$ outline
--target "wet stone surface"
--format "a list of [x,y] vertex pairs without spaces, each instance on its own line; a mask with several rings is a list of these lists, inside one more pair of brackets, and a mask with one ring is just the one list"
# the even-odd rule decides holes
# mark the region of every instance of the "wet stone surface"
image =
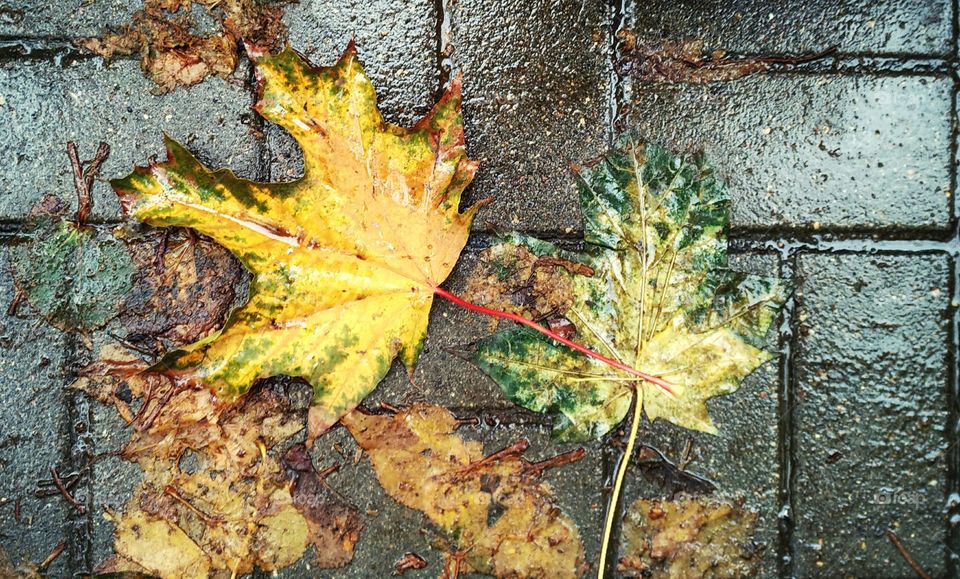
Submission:
[[[289,43],[319,67],[333,64],[352,38],[356,44],[360,59],[371,78],[378,95],[378,103],[386,121],[406,127],[411,126],[429,111],[440,85],[438,60],[434,55],[436,21],[434,5],[430,3],[410,4],[394,0],[379,1],[372,5],[362,2],[334,3],[322,0],[306,0],[290,7],[285,11],[284,22],[289,29]],[[270,158],[270,178],[274,181],[289,181],[301,176],[303,171],[303,153],[292,137],[281,128],[271,125],[265,129]]]
[[[748,251],[732,258],[737,268],[788,275],[796,262],[797,307],[769,348],[793,346],[791,364],[775,359],[750,377],[738,392],[709,403],[720,435],[690,433],[662,422],[642,424],[641,442],[716,486],[717,498],[742,501],[760,514],[757,540],[765,546],[762,576],[910,576],[912,572],[883,533],[889,526],[931,576],[950,576],[944,542],[960,549],[960,534],[950,540],[944,505],[958,474],[948,471],[947,396],[951,372],[947,345],[958,243],[954,238],[931,254],[931,243],[951,235],[953,86],[946,57],[954,50],[953,6],[944,0],[866,2],[628,2],[537,0],[449,0],[421,3],[305,0],[285,7],[290,42],[318,64],[332,64],[352,37],[378,91],[385,120],[408,127],[428,111],[443,82],[462,73],[467,148],[483,165],[464,199],[496,198],[476,219],[476,232],[516,229],[544,237],[578,239],[582,224],[570,166],[601,155],[612,135],[625,129],[677,149],[704,148],[733,195],[733,235],[741,247],[785,250],[785,255]],[[114,0],[43,2],[11,0],[0,5],[0,151],[0,255],[16,241],[20,221],[45,193],[76,202],[65,144],[73,139],[88,158],[102,139],[114,148],[95,188],[97,219],[116,219],[118,206],[105,181],[163,154],[162,131],[173,135],[211,167],[227,166],[246,178],[290,180],[302,173],[302,155],[289,135],[256,119],[248,63],[229,82],[215,79],[160,97],[132,59],[105,64],[99,58],[58,58],[73,39],[122,23],[139,4]],[[5,392],[0,409],[0,543],[15,561],[39,562],[60,540],[69,540],[67,551],[50,567],[51,576],[68,576],[103,561],[112,551],[111,525],[102,518],[102,506],[121,507],[140,478],[138,466],[108,457],[92,470],[91,538],[78,534],[62,498],[34,498],[35,484],[54,466],[67,466],[77,433],[70,432],[71,399],[63,391],[85,350],[44,325],[24,305],[0,327],[0,370]],[[462,430],[494,451],[525,435],[531,439],[531,460],[572,448],[549,440],[549,419],[512,406],[493,382],[455,353],[495,328],[489,320],[437,300],[430,332],[412,382],[398,362],[367,404],[431,402],[480,419],[481,426]],[[318,573],[307,556],[278,577],[384,577],[407,550],[425,557],[431,565],[407,577],[439,576],[441,555],[428,544],[421,516],[384,495],[365,457],[354,463],[355,443],[339,428],[317,441],[318,466],[343,464],[327,482],[362,509],[366,526],[351,566]],[[711,86],[643,84],[616,76],[612,62],[615,26],[632,26],[641,42],[670,38],[703,39],[708,47],[761,56],[809,54],[835,45],[842,58],[835,71],[828,60],[799,71],[774,71]],[[607,485],[613,473],[618,443],[611,439],[589,446],[587,459],[548,474],[560,507],[578,523],[590,563],[597,559]],[[113,409],[93,403],[91,427],[97,454],[117,450],[129,436]],[[638,496],[663,496],[664,489],[635,464],[628,473],[624,506]],[[816,239],[828,231],[852,249],[836,256],[814,246],[795,258],[793,238]],[[477,234],[445,287],[460,291],[485,237]],[[13,296],[4,255],[0,257],[0,311]],[[897,254],[884,253],[886,235],[900,237]],[[779,397],[785,390],[796,403],[782,417]],[[783,510],[778,493],[783,486],[792,498]],[[941,73],[923,73],[934,59]],[[780,465],[796,466],[792,478]]]
[[945,476],[946,349],[947,325],[944,315],[949,303],[947,258],[942,255],[802,255],[799,261],[798,315],[799,327],[797,414],[796,548],[797,570],[801,576],[838,576],[852,571],[874,576],[906,576],[912,573],[883,533],[893,528],[924,568],[934,576],[943,576]]
[[735,82],[702,86],[657,85],[635,86],[629,125],[643,137],[677,149],[703,149],[729,187],[733,198],[732,223],[735,227],[763,230],[771,228],[839,229],[909,228],[945,230],[950,224],[950,138],[951,82],[945,78],[907,76],[889,77],[825,75],[759,74]]
[[324,66],[333,64],[352,38],[356,44],[360,59],[377,90],[380,107],[388,121],[407,126],[412,125],[429,110],[439,86],[438,62],[433,53],[436,45],[435,4],[428,2],[411,3],[400,0],[388,0],[333,2],[326,0],[304,0],[286,8],[284,17],[290,44],[310,59],[314,64]]
[[136,165],[145,165],[152,155],[164,160],[163,133],[178,140],[210,167],[229,167],[242,177],[256,178],[259,148],[249,128],[251,96],[244,88],[216,79],[162,96],[151,96],[152,83],[143,77],[138,62],[120,59],[105,66],[100,59],[86,59],[62,66],[46,60],[0,62],[0,135],[8,161],[0,167],[0,220],[15,220],[27,214],[33,204],[47,194],[60,195],[75,205],[76,197],[66,146],[68,140],[76,142],[82,159],[92,158],[99,141],[106,141],[112,150],[94,190],[94,219],[111,219],[119,215],[119,206],[105,179],[125,176]]
[[628,2],[629,20],[640,42],[672,38],[703,39],[711,49],[720,49],[743,54],[761,54],[814,53],[833,47],[843,54],[915,54],[947,56],[951,45],[951,4],[945,0],[884,0],[873,2],[836,2],[831,0],[758,2],[722,0],[716,2],[655,0],[651,2]]
[[0,36],[33,39],[54,37],[66,39],[88,36],[98,36],[105,28],[120,26],[139,8],[138,3],[121,0],[69,0],[53,2],[38,2],[34,0],[6,0],[0,6]]

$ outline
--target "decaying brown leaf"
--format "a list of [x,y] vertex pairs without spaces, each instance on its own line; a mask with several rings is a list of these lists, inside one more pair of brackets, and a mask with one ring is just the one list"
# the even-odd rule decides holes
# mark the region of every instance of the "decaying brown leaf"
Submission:
[[706,499],[685,498],[677,501],[639,499],[631,505],[624,519],[622,542],[625,546],[618,568],[625,576],[638,577],[671,578],[699,577],[710,578],[735,578],[756,576],[763,549],[752,540],[758,514],[735,505],[720,503]]
[[678,39],[666,39],[654,42],[639,42],[635,33],[629,29],[623,28],[617,34],[621,41],[622,57],[619,67],[622,72],[644,82],[702,84],[735,80],[767,69],[776,64],[793,65],[820,59],[834,53],[832,48],[814,55],[790,58],[764,58],[730,57],[724,49],[707,51],[703,40]]
[[242,267],[225,248],[190,231],[163,230],[128,245],[136,268],[132,288],[123,304],[119,318],[127,333],[127,341],[154,352],[169,350],[199,340],[223,324],[243,279]]
[[[122,512],[108,512],[115,525],[115,555],[103,565],[102,570],[148,572],[164,577],[204,577],[222,572],[238,575],[250,572],[256,566],[268,571],[287,566],[300,559],[311,543],[327,550],[319,560],[320,566],[340,566],[349,561],[360,529],[356,509],[332,497],[322,484],[304,485],[302,476],[291,486],[285,468],[270,450],[304,429],[306,410],[292,409],[285,398],[266,388],[254,390],[237,405],[223,405],[207,389],[164,390],[165,386],[142,378],[150,374],[139,374],[127,381],[131,397],[144,396],[145,401],[133,422],[135,429],[121,456],[138,463],[144,471],[143,480]],[[108,387],[95,388],[89,378],[86,389],[105,398]]]
[[417,570],[426,568],[428,564],[426,560],[415,553],[407,552],[395,563],[393,575],[396,576],[401,576],[410,570]]
[[583,452],[576,452],[542,463],[529,463],[521,455],[528,445],[525,439],[485,458],[481,443],[466,441],[454,433],[459,421],[449,412],[436,406],[415,406],[391,416],[372,415],[356,411],[343,418],[342,422],[369,456],[381,485],[391,497],[408,507],[421,511],[429,521],[442,531],[438,543],[447,553],[444,575],[450,578],[469,571],[502,577],[578,577],[584,570],[584,554],[577,527],[550,500],[551,488],[539,478],[544,468],[580,458]]
[[292,482],[292,492],[294,504],[307,520],[311,542],[315,547],[317,566],[323,568],[339,568],[350,562],[355,544],[359,539],[363,525],[357,508],[347,503],[327,487],[325,481],[326,476],[336,470],[336,466],[318,473],[304,444],[297,444],[288,449],[283,459],[283,464]]
[[[497,244],[480,252],[480,262],[469,277],[462,297],[479,305],[521,315],[532,320],[545,320],[552,331],[575,334],[572,323],[561,315],[572,306],[572,287],[568,273],[592,275],[590,268],[582,264],[550,256],[538,256],[527,247],[507,244]],[[491,324],[497,324],[496,320],[492,319]]]
[[[135,13],[131,22],[119,30],[97,38],[81,38],[76,44],[106,58],[122,55],[141,54],[143,70],[159,87],[160,92],[166,92],[181,86],[193,85],[212,75],[226,77],[234,71],[238,62],[238,43],[243,39],[265,48],[275,48],[283,38],[282,9],[279,5],[262,3],[255,0],[145,0],[143,9]],[[207,34],[197,33],[197,23],[190,13],[194,4],[204,7],[219,26],[217,30]]]
[[730,59],[723,50],[705,51],[705,43],[701,40],[667,40],[651,43],[637,43],[635,35],[622,29],[617,35],[624,40],[624,59],[621,65],[626,73],[642,81],[701,84],[733,80],[768,69],[772,63],[767,60],[743,58]]

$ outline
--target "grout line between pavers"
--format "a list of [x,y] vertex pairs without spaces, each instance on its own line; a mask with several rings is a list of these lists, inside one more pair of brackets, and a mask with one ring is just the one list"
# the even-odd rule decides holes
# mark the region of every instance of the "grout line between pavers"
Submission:
[[960,514],[960,468],[960,434],[957,427],[960,422],[960,366],[958,366],[958,343],[960,343],[960,307],[960,273],[958,269],[957,257],[953,256],[949,263],[950,280],[949,285],[949,293],[951,297],[948,336],[947,361],[947,421],[945,432],[947,440],[945,506],[946,543],[944,551],[946,576],[955,578],[960,572],[957,558],[960,554],[960,530],[952,520]]
[[448,44],[452,52],[452,6],[447,6],[447,0],[434,0],[435,16],[435,54],[438,84],[435,95],[435,102],[440,100],[450,79],[450,74],[453,68],[452,61],[448,52]]
[[[960,525],[954,524],[953,520],[960,512],[960,503],[957,499],[960,488],[960,433],[957,428],[960,423],[960,307],[960,273],[958,269],[959,252],[954,251],[949,263],[950,278],[949,282],[950,308],[947,350],[947,423],[944,428],[947,439],[945,506],[946,543],[944,551],[944,567],[947,576],[960,576]],[[955,249],[960,239],[960,223],[958,219],[957,191],[958,185],[957,165],[960,158],[960,93],[957,67],[960,63],[960,0],[951,0],[952,36],[951,63],[953,84],[952,93],[950,144],[951,221],[953,226],[953,242]]]
[[[91,405],[84,392],[63,388],[63,394],[66,398],[69,451],[65,459],[68,472],[84,473],[72,492],[85,507],[85,512],[81,514],[70,507],[65,524],[66,538],[68,544],[68,570],[71,574],[80,573],[92,573],[93,569],[92,555],[93,541],[94,489],[93,465],[91,460],[95,447],[95,442],[92,434],[91,413]],[[68,381],[72,379],[81,339],[71,333],[67,338],[64,378]]]
[[798,251],[791,248],[780,255],[780,278],[787,278],[793,289],[781,311],[778,343],[780,350],[780,374],[778,398],[778,493],[779,511],[777,516],[778,524],[777,567],[779,577],[786,579],[794,576],[795,552],[794,536],[796,516],[794,493],[796,477],[796,450],[795,439],[796,431],[795,408],[797,398],[796,385],[796,350],[798,345],[796,308],[797,304],[796,290],[797,282],[796,268]]

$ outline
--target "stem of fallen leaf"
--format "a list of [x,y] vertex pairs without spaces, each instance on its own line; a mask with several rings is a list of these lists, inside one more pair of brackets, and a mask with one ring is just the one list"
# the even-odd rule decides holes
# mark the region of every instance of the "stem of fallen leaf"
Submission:
[[67,151],[72,167],[75,188],[78,196],[78,206],[75,219],[78,226],[85,224],[92,209],[92,190],[95,178],[102,164],[109,154],[109,147],[105,142],[100,143],[97,152],[92,160],[84,162],[80,160],[75,142],[70,141],[67,145]]
[[455,428],[457,429],[469,426],[474,427],[479,426],[480,422],[479,418],[475,416],[471,417],[463,418],[455,418],[456,422]]
[[512,456],[518,456],[528,448],[530,443],[526,438],[520,438],[509,446],[493,453],[477,461],[470,463],[457,471],[455,476],[460,477],[469,474],[490,464]]
[[216,525],[222,522],[220,519],[208,515],[193,505],[181,495],[177,489],[171,485],[167,485],[164,489],[164,493],[176,500],[198,516],[202,520],[209,525]]
[[56,468],[51,467],[50,471],[54,483],[58,490],[71,506],[73,506],[79,514],[83,514],[87,511],[85,505],[79,501],[67,490],[62,481]]
[[603,579],[617,508],[627,468],[633,452],[637,437],[641,414],[642,405],[635,390],[633,398],[633,410],[629,435],[626,448],[618,466],[615,481],[608,504],[607,513],[601,545],[601,552],[598,567],[598,579]]
[[552,468],[557,468],[580,460],[585,456],[586,452],[584,448],[581,447],[564,453],[559,454],[547,459],[536,462],[532,462],[522,459],[523,463],[524,473],[538,477],[546,470]]
[[47,556],[37,567],[37,571],[42,573],[62,554],[66,546],[66,541],[60,541]]
[[646,381],[657,385],[671,395],[675,395],[672,384],[661,378],[635,369],[618,361],[599,354],[590,349],[564,337],[537,323],[517,314],[492,309],[469,302],[449,292],[438,286],[434,288],[434,294],[466,309],[487,315],[510,320],[529,327],[540,333],[585,355]]
[[930,579],[930,576],[916,560],[912,556],[896,533],[891,529],[887,529],[885,533],[887,537],[908,564],[914,571],[920,579]]
[[316,477],[321,480],[325,479],[332,474],[336,472],[340,469],[341,465],[338,463],[334,463],[334,464],[316,473]]
[[6,311],[6,315],[9,317],[15,316],[18,308],[25,296],[25,292],[20,288],[16,286],[14,294],[10,302]]
[[400,408],[384,401],[380,401],[379,404],[380,408],[390,413],[395,415],[401,412]]

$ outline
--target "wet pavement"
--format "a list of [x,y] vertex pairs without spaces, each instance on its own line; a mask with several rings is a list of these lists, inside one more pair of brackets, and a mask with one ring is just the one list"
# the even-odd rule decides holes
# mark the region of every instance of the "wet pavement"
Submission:
[[[440,0],[428,3],[303,0],[285,9],[292,44],[322,65],[332,62],[352,36],[379,92],[387,119],[408,125],[427,110],[451,75],[463,74],[467,149],[484,164],[466,199],[496,198],[478,218],[473,239],[449,285],[457,290],[493,230],[514,229],[573,244],[582,229],[569,165],[596,157],[625,129],[678,149],[705,148],[734,198],[731,243],[738,268],[786,276],[797,289],[769,343],[781,356],[750,377],[738,393],[710,402],[720,435],[694,434],[660,423],[642,425],[642,442],[715,484],[718,496],[743,501],[761,514],[757,539],[765,544],[763,577],[910,577],[914,573],[884,534],[890,528],[932,577],[960,574],[960,499],[958,493],[957,286],[956,152],[958,15],[949,1],[753,2],[744,0],[627,2],[539,0]],[[135,8],[118,0],[65,0],[56,2],[0,1],[0,258],[3,262],[31,205],[49,192],[74,199],[64,143],[73,139],[88,157],[101,139],[113,146],[103,177],[117,177],[162,151],[162,130],[185,143],[208,165],[230,167],[246,178],[287,180],[301,172],[300,153],[287,135],[255,118],[249,70],[157,97],[134,59],[106,63],[70,49],[71,40],[122,22]],[[53,577],[89,570],[111,552],[110,524],[102,518],[104,505],[121,507],[136,482],[137,468],[114,459],[101,460],[74,490],[89,511],[76,514],[58,497],[35,498],[36,480],[83,466],[90,455],[115,450],[124,438],[114,412],[65,391],[86,347],[80,337],[61,337],[24,308],[0,319],[0,424],[0,542],[15,559],[41,560],[62,540],[67,550],[51,567]],[[535,459],[569,448],[550,444],[546,419],[510,406],[494,383],[449,350],[489,332],[489,320],[437,303],[414,389],[397,367],[369,399],[396,403],[430,401],[482,419],[475,433],[493,450],[526,435]],[[655,84],[630,78],[615,64],[623,48],[615,33],[624,26],[636,31],[638,43],[702,37],[708,46],[750,56],[808,55],[835,47],[832,57],[711,85]],[[420,530],[421,518],[383,495],[366,461],[346,466],[328,481],[368,514],[353,565],[319,576],[382,577],[405,551],[416,551],[432,564],[409,577],[437,577],[440,563]],[[597,560],[606,484],[616,463],[613,445],[588,445],[588,458],[548,476],[561,506],[579,525],[589,561]],[[663,492],[636,467],[629,473],[625,501]],[[113,222],[119,210],[105,181],[96,184],[96,220]],[[352,457],[353,442],[340,432],[320,441]],[[316,576],[306,559],[279,576]],[[0,304],[12,299],[10,276],[0,276]]]

